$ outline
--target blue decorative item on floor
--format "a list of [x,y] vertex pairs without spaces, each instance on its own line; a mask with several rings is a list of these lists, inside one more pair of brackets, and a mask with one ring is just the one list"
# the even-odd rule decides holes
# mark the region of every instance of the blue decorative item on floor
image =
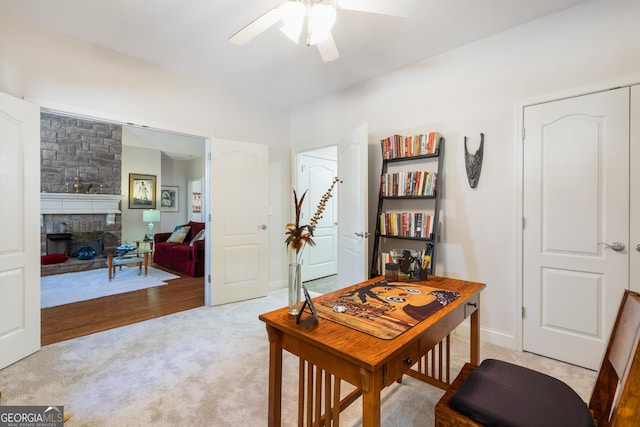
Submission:
[[90,246],[86,244],[85,244],[78,250],[77,255],[77,259],[82,260],[87,260],[94,259],[97,255],[96,251]]

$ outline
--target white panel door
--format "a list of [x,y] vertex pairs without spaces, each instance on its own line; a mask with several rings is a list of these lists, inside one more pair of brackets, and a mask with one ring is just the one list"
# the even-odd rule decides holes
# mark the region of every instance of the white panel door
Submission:
[[263,145],[217,139],[212,142],[211,189],[210,193],[211,231],[210,239],[211,249],[210,267],[211,285],[211,304],[216,305],[265,296],[268,291],[268,236],[267,232],[269,179],[268,172],[268,147]]
[[[523,205],[525,224],[523,235],[523,299],[525,314],[523,321],[523,346],[525,350],[593,369],[598,369],[624,289],[628,286],[629,183],[629,88],[624,88],[525,108],[524,174]],[[624,245],[625,249],[613,250],[614,241]]]
[[[339,190],[339,185],[335,185],[333,192],[334,196],[328,200],[324,211],[314,231],[314,246],[307,246],[302,253],[302,266],[301,275],[302,282],[337,274],[337,194]],[[304,153],[299,156],[299,173],[296,180],[297,186],[296,193],[300,196],[307,190],[303,207],[301,223],[305,224],[309,222],[316,211],[319,202],[337,175],[337,161],[316,156],[312,153]]]
[[338,199],[338,285],[345,286],[358,283],[368,278],[367,269],[368,205],[368,180],[368,125],[365,123],[354,129],[338,143],[338,176],[343,182],[339,184]]
[[640,85],[631,86],[631,99],[630,116],[631,120],[630,139],[630,229],[630,288],[636,292],[640,292]]
[[13,363],[40,349],[40,297],[39,222],[40,166],[39,107],[0,92],[0,192],[3,198],[0,208],[0,298],[0,369]]

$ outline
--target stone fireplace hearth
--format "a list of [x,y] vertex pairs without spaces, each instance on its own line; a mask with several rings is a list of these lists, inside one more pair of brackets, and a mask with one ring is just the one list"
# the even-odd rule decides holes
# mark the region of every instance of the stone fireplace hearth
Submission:
[[[95,194],[55,193],[41,193],[41,254],[56,253],[63,253],[70,258],[64,263],[41,266],[41,275],[44,276],[105,267],[106,258],[105,254],[114,253],[121,240],[121,218],[119,206],[122,197],[118,195]],[[105,231],[110,233],[115,237],[106,239],[100,242],[94,242],[91,246],[98,252],[98,256],[92,260],[78,260],[74,257],[76,248],[74,242],[70,242],[67,225],[71,225],[75,230],[92,231]]]

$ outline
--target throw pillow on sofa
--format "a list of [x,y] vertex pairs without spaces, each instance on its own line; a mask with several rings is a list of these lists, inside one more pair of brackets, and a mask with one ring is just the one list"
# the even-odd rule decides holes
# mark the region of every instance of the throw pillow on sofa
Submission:
[[191,241],[189,246],[193,246],[196,241],[205,239],[205,230],[203,229],[202,228]]
[[185,239],[187,235],[191,228],[190,226],[176,226],[170,237],[167,240],[167,242],[180,243],[182,243]]

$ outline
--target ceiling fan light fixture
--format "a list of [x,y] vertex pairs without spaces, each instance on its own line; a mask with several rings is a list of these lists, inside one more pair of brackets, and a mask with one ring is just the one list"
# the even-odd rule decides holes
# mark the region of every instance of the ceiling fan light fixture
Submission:
[[307,46],[316,45],[324,62],[330,62],[336,60],[340,56],[331,32],[336,20],[336,8],[363,12],[402,17],[408,17],[412,14],[416,7],[417,0],[281,0],[282,2],[261,15],[230,37],[231,42],[241,45],[245,44],[277,23],[282,22],[281,31],[294,42],[298,43],[306,17],[308,28]]
[[279,29],[291,40],[297,44],[299,40],[304,22],[306,9],[304,4],[296,1],[288,1],[280,7],[281,11],[283,26]]
[[309,34],[308,45],[314,45],[325,40],[331,35],[331,31],[336,20],[336,6],[319,3],[312,5],[308,13],[308,32]]

